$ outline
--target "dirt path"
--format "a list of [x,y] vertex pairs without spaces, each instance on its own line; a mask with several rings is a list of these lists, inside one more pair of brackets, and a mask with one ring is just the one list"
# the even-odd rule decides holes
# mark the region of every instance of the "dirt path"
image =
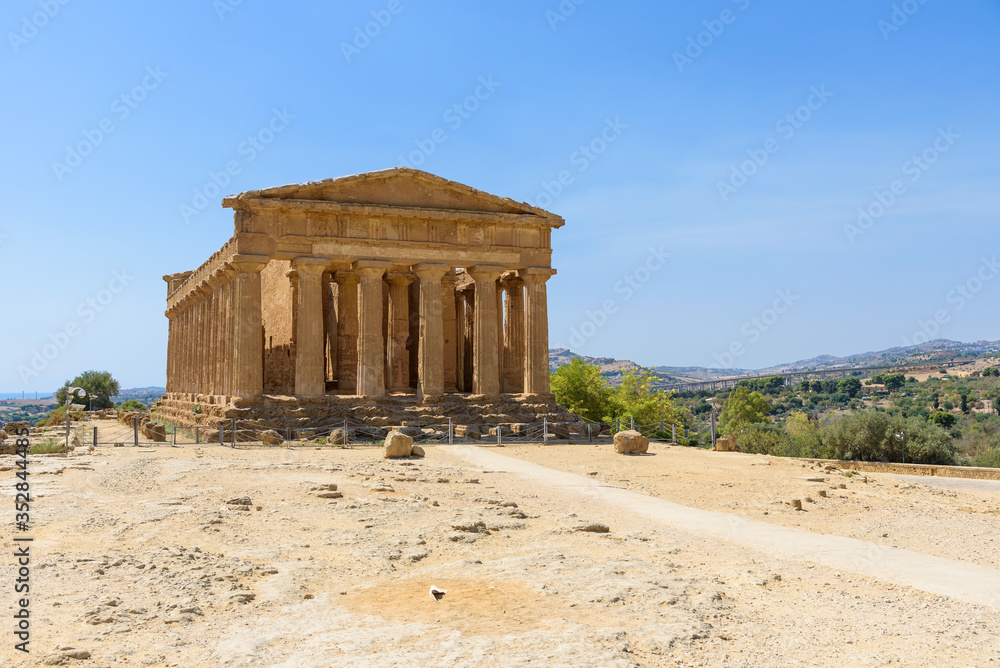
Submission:
[[[560,488],[571,493],[564,494],[566,505],[603,503],[613,506],[617,517],[632,514],[660,523],[666,527],[707,534],[788,559],[808,561],[834,569],[839,569],[979,605],[985,605],[1000,610],[1000,570],[838,536],[829,536],[748,519],[737,515],[696,509],[609,485],[589,477],[562,472],[492,451],[466,446],[453,446],[447,450],[477,465],[520,475],[537,483]],[[643,458],[630,457],[636,462]]]

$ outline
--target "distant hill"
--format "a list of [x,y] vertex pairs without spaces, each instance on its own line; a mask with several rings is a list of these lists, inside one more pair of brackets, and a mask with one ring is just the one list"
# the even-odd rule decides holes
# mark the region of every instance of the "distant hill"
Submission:
[[128,400],[136,400],[148,406],[161,397],[166,392],[164,387],[152,387],[134,388],[121,390],[118,396],[111,398],[116,404]]
[[[777,374],[786,372],[817,371],[845,368],[890,365],[933,364],[946,362],[965,357],[981,357],[1000,354],[1000,341],[981,341],[966,343],[941,339],[937,339],[923,344],[855,354],[842,357],[823,355],[808,359],[757,369],[657,366],[652,369],[664,382],[676,382],[710,380],[745,375]],[[550,368],[554,370],[578,357],[587,362],[601,364],[603,374],[612,382],[626,370],[639,367],[635,363],[606,357],[594,358],[579,355],[567,349],[550,349]]]

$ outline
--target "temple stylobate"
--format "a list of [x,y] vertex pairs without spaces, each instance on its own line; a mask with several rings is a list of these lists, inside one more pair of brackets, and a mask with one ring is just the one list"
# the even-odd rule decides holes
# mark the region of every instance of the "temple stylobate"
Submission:
[[386,397],[414,395],[425,405],[446,400],[449,395],[549,395],[549,379],[546,281],[556,272],[551,268],[551,229],[564,226],[562,217],[413,169],[401,168],[328,180],[252,191],[225,198],[223,205],[235,211],[235,235],[197,270],[166,276],[169,327],[167,399],[223,405],[253,397]]

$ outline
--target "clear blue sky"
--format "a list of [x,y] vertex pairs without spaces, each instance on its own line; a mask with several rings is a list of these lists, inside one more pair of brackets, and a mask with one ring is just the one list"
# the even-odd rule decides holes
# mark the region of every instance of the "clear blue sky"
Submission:
[[[560,2],[289,2],[185,0],[163,3],[9,0],[1,12],[0,67],[4,94],[0,172],[0,276],[3,280],[0,390],[50,391],[85,368],[109,369],[126,387],[164,383],[166,330],[164,274],[196,268],[232,234],[232,213],[219,205],[222,194],[410,164],[493,193],[546,205],[568,221],[553,237],[558,275],[550,283],[550,343],[648,364],[720,366],[734,347],[733,366],[752,368],[826,353],[845,354],[900,345],[922,330],[958,340],[1000,339],[1000,279],[981,259],[999,253],[1000,173],[1000,3],[995,0],[908,0],[912,15],[894,14],[891,0],[826,3],[573,1]],[[233,162],[238,172],[205,207],[194,191],[214,193],[211,179]],[[60,350],[24,379],[20,371],[54,339]],[[272,124],[279,129],[259,150],[244,142]],[[567,185],[551,200],[544,194],[562,174]],[[879,214],[858,227],[859,206]],[[426,143],[439,127],[447,141]],[[791,291],[774,313],[777,291]],[[451,109],[477,93],[460,115]],[[85,156],[66,155],[83,141]],[[419,141],[433,153],[414,156]]]

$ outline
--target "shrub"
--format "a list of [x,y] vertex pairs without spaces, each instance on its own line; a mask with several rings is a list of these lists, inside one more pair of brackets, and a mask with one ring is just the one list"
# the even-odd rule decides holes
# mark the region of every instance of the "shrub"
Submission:
[[144,412],[147,410],[147,406],[142,403],[138,401],[133,399],[129,399],[119,404],[118,408],[129,411],[139,411]]

